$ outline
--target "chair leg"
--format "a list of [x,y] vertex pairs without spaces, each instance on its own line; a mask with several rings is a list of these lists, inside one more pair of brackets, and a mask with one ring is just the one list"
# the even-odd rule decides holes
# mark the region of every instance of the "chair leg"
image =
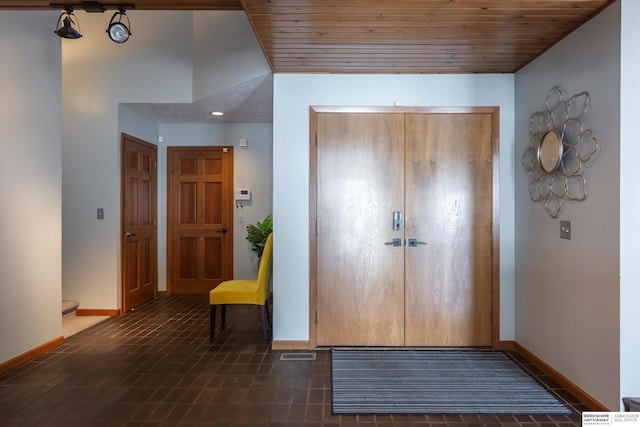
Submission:
[[270,329],[272,329],[272,322],[271,318],[269,305],[269,301],[267,300],[264,307],[265,307],[266,311],[267,324]]
[[222,304],[221,317],[221,329],[224,330],[226,326],[226,305],[224,304]]
[[214,339],[215,337],[215,325],[216,309],[216,305],[211,305],[210,308],[210,339]]
[[261,316],[261,320],[263,335],[265,339],[268,339],[267,332],[267,321],[266,316],[267,318],[266,309],[266,305],[262,305],[260,306]]

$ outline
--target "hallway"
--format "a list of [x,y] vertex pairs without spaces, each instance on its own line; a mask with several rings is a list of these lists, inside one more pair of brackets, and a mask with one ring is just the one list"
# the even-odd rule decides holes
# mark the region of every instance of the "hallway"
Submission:
[[[210,343],[208,335],[209,309],[207,296],[185,295],[159,299],[123,316],[110,319],[66,339],[63,345],[44,355],[0,376],[0,424],[4,426],[245,426],[324,426],[483,426],[580,426],[580,416],[476,415],[331,415],[330,352],[318,349],[316,360],[281,360],[282,351],[272,351],[262,337],[258,311],[255,307],[230,306],[227,312],[227,330]],[[543,376],[537,375],[538,380],[546,383],[561,397],[579,411],[588,409],[577,403],[573,397]],[[534,374],[538,373],[534,367],[521,361]]]

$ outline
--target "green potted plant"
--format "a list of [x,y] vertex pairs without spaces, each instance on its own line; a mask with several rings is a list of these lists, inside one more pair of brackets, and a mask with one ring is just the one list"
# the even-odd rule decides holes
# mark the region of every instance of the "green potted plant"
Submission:
[[271,214],[270,214],[261,222],[259,221],[246,227],[247,231],[247,235],[246,239],[251,243],[252,250],[257,254],[258,258],[261,258],[267,238],[272,231],[273,226]]

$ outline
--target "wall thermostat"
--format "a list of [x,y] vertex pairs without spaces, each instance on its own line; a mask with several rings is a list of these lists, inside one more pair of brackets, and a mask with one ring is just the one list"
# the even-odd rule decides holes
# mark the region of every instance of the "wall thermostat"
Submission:
[[246,201],[247,201],[251,199],[251,194],[250,189],[246,188],[236,188],[235,191],[235,200]]

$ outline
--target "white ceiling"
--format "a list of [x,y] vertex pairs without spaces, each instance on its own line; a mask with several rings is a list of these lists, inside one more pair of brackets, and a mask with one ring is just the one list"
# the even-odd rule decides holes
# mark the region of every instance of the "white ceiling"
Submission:
[[[124,103],[125,106],[160,123],[272,123],[273,81],[273,74],[267,74],[191,103]],[[224,116],[211,116],[210,111],[219,111],[224,112]]]

